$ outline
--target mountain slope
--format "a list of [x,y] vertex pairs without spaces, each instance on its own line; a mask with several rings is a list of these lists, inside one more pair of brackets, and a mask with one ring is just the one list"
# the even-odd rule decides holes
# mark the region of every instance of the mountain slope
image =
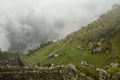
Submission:
[[[103,66],[108,65],[112,62],[117,61],[119,64],[120,62],[120,5],[114,5],[112,10],[102,15],[95,21],[87,25],[88,26],[83,27],[79,30],[70,34],[63,39],[56,41],[58,42],[52,43],[36,51],[31,55],[24,56],[25,59],[30,65],[35,66],[38,62],[42,64],[53,63],[57,65],[60,64],[66,64],[71,63],[76,64],[80,62],[82,60],[84,60],[91,64],[92,64],[97,67],[105,67]],[[92,48],[94,44],[99,44],[100,51],[97,51],[96,54],[92,54]],[[55,56],[56,53],[59,56],[57,57],[53,57],[49,58],[50,54],[52,54]]]

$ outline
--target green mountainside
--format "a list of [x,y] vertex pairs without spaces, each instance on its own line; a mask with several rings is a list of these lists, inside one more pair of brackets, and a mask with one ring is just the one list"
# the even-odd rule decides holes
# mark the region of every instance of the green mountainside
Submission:
[[[112,9],[106,13],[102,15],[95,21],[94,21],[86,26],[83,27],[77,31],[74,32],[70,34],[63,39],[59,40],[55,42],[51,42],[48,44],[37,49],[33,51],[32,52],[32,53],[25,56],[24,55],[24,59],[32,66],[34,66],[38,63],[42,64],[46,64],[48,63],[58,65],[71,63],[76,64],[80,63],[80,61],[86,61],[90,64],[92,64],[97,67],[101,67],[100,68],[104,67],[112,62],[116,62],[120,63],[120,5],[114,5]],[[94,45],[95,47],[97,46],[95,53],[94,52]]]

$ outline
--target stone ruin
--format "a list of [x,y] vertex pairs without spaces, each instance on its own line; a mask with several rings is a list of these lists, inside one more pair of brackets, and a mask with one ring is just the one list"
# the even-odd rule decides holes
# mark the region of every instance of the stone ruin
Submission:
[[[29,68],[22,67],[26,65],[25,64],[18,53],[13,53],[4,52],[0,53],[0,80],[116,80],[120,80],[120,71],[116,72],[113,76],[104,69],[97,68],[90,64],[89,64],[85,61],[81,61],[79,64],[83,66],[85,66],[89,68],[91,68],[99,72],[99,74],[98,79],[96,79],[93,77],[89,76],[83,72],[77,69],[76,66],[77,65],[72,64],[55,66],[51,68],[47,69],[43,69],[35,68],[37,69],[32,69],[28,67]],[[120,67],[119,64],[115,63],[111,63],[107,68],[116,67]],[[19,69],[15,71],[13,67],[12,68],[8,66],[20,67]],[[7,67],[8,71],[7,70],[3,71],[1,66]],[[13,69],[13,71],[9,71],[9,69]]]
[[[64,67],[58,66],[60,67],[56,67],[53,69],[41,69],[43,70],[37,69],[23,69],[23,68],[17,72],[18,71],[13,71],[7,72],[9,71],[5,72],[7,71],[3,72],[5,71],[0,72],[0,80],[120,80],[120,71],[115,73],[114,75],[110,75],[106,70],[98,68],[95,68],[94,69],[99,72],[99,74],[98,79],[96,79],[93,77],[89,76],[83,72],[79,71],[76,67],[77,66],[73,64],[69,64],[67,65],[62,66]],[[82,63],[83,66],[85,62],[85,66],[86,66],[90,68],[92,68],[94,67],[89,66],[89,64],[87,64],[84,60]]]
[[19,54],[20,53],[15,52],[11,53],[13,52],[9,53],[11,52],[0,52],[0,67],[21,67],[26,66],[25,62],[22,60]]

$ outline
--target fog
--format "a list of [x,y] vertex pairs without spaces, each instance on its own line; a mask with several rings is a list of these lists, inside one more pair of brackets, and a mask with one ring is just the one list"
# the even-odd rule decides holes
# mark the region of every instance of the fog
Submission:
[[94,20],[95,20],[102,14],[111,9],[113,4],[117,4],[120,3],[120,0],[0,0],[0,47],[3,51],[10,50],[23,50],[32,48],[39,45],[40,43],[45,42],[52,40],[56,41],[55,40],[63,38],[68,34],[78,29],[80,29],[80,27],[86,25]]

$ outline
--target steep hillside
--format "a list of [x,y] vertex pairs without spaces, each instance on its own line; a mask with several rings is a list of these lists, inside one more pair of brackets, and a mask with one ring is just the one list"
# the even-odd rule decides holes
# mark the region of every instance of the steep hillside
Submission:
[[63,39],[57,41],[57,42],[49,44],[43,47],[29,55],[23,57],[25,58],[25,59],[30,65],[35,66],[37,62],[38,63],[44,64],[51,63],[51,64],[53,63],[57,65],[60,64],[66,64],[71,63],[76,64],[83,60],[87,61],[87,62],[96,66],[97,67],[105,67],[103,66],[108,65],[112,62],[113,62],[117,61],[119,64],[120,62],[120,5],[114,5],[112,10],[102,15],[95,21],[83,27],[79,30],[70,34]]

